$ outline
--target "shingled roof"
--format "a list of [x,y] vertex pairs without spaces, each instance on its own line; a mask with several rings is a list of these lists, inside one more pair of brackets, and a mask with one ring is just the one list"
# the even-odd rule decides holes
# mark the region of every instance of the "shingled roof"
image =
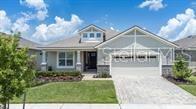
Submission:
[[196,35],[193,35],[186,37],[179,40],[173,42],[175,43],[181,47],[181,48],[185,49],[196,48]]
[[[80,39],[81,37],[78,32],[77,34],[69,38],[64,39],[59,41],[54,42],[54,43],[39,47],[40,48],[93,48],[100,43],[102,42],[95,42],[81,43]],[[118,32],[110,29],[106,29],[105,32],[105,38],[106,40],[114,36],[120,32]]]

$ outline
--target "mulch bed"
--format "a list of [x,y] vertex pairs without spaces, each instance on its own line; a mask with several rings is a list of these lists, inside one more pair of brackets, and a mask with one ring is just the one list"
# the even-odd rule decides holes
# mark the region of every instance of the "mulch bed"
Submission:
[[40,76],[35,79],[38,81],[51,82],[68,82],[77,81],[81,81],[83,77],[84,76],[80,75],[78,76],[47,76],[49,77],[45,76]]
[[167,80],[173,83],[178,85],[183,84],[191,84],[191,82],[187,80],[176,79],[176,78],[169,76],[171,77],[165,77]]

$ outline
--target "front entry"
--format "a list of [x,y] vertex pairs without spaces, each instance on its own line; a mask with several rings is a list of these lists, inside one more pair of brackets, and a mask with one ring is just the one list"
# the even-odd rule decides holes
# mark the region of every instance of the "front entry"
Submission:
[[86,71],[89,70],[96,70],[97,68],[97,53],[95,52],[85,52],[84,58],[85,60],[85,66],[84,67]]

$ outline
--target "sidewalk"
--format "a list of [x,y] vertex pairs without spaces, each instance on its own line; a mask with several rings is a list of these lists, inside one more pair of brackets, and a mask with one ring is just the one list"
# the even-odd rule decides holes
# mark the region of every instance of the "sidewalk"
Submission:
[[[116,104],[27,104],[25,109],[196,109],[196,105],[175,105],[159,104],[161,105],[157,104],[122,104],[120,105]],[[22,104],[12,104],[11,106],[10,104],[10,109],[22,109]]]

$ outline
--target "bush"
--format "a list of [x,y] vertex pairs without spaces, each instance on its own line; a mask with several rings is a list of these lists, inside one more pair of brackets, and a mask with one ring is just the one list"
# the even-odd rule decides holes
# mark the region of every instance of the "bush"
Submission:
[[106,72],[101,72],[103,73],[97,73],[99,74],[92,76],[95,78],[111,78],[111,75],[110,74]]
[[188,63],[186,62],[185,61],[183,57],[181,56],[177,57],[177,58],[174,64],[173,68],[173,72],[175,79],[184,80],[185,80],[191,76],[192,72],[192,70],[188,68]]
[[76,77],[77,76],[81,76],[81,73],[77,71],[64,72],[50,71],[41,71],[36,73],[36,77],[41,77],[39,76],[46,77],[52,77],[65,76],[72,76]]

